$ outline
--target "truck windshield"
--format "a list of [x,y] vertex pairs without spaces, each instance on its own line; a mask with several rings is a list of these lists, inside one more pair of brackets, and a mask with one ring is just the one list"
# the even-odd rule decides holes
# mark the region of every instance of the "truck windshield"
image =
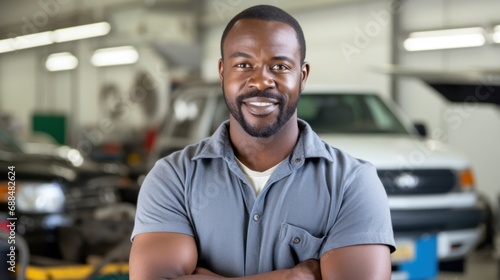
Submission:
[[405,128],[377,95],[369,94],[320,94],[309,93],[301,95],[298,107],[298,117],[308,122],[315,132],[319,134],[326,133],[360,133],[401,134],[409,134]]

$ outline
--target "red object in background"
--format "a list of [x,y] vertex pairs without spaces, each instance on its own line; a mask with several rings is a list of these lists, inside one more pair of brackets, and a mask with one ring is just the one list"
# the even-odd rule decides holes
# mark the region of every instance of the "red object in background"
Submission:
[[145,150],[149,153],[151,150],[155,142],[157,135],[157,131],[155,128],[151,128],[146,131],[144,146]]
[[0,230],[8,232],[11,230],[8,228],[9,222],[7,220],[3,220],[1,221],[0,222]]
[[103,145],[102,149],[104,153],[110,155],[117,154],[121,153],[122,149],[122,147],[120,144],[116,143],[107,143]]

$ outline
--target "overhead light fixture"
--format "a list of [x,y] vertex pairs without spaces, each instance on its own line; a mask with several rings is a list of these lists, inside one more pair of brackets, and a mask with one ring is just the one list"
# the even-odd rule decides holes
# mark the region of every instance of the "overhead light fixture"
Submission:
[[469,28],[465,28],[442,30],[419,32],[410,33],[408,37],[404,42],[404,46],[407,51],[420,51],[431,50],[448,49],[459,48],[476,47],[484,45],[486,41],[484,28],[478,27],[473,27]]
[[93,65],[98,67],[107,66],[118,65],[131,64],[135,63],[138,59],[138,53],[136,49],[132,46],[123,46],[119,47],[100,49],[96,50],[92,56],[91,61]]
[[0,40],[0,53],[10,52],[15,50],[14,45],[14,39],[3,39],[5,40]]
[[16,37],[14,42],[14,46],[16,50],[24,49],[41,46],[53,44],[52,36],[52,32],[50,31],[46,31],[48,32],[44,32],[32,34],[21,36]]
[[53,36],[54,42],[58,43],[83,39],[101,36],[103,36],[109,33],[111,28],[110,24],[106,22],[100,22],[96,23],[78,26],[60,29],[58,29],[53,32]]
[[76,68],[78,64],[78,60],[75,56],[68,52],[63,52],[61,53],[56,53],[49,55],[46,61],[45,65],[48,71],[58,71],[75,69]]
[[494,27],[494,32],[492,36],[492,39],[494,43],[499,43],[500,45],[500,25],[498,25]]
[[77,26],[38,33],[20,36],[10,39],[0,40],[0,53],[11,52],[17,50],[47,45],[64,42],[103,36],[109,33],[111,29],[110,23],[105,22],[101,22],[85,25]]

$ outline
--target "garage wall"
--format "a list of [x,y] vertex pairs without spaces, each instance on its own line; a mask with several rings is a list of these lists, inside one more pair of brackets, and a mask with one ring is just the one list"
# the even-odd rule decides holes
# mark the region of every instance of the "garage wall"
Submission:
[[34,112],[65,114],[68,118],[69,124],[68,128],[73,135],[75,141],[81,137],[75,130],[82,128],[97,127],[103,136],[112,137],[112,133],[104,133],[104,126],[109,127],[109,118],[101,108],[100,94],[104,85],[112,84],[117,87],[121,99],[125,102],[126,112],[122,117],[112,121],[115,132],[124,125],[130,129],[141,127],[148,123],[158,123],[159,120],[146,119],[141,106],[140,99],[134,98],[132,90],[136,87],[135,82],[136,76],[139,71],[147,71],[155,82],[156,90],[160,92],[162,108],[165,112],[167,104],[168,77],[163,60],[149,46],[137,46],[141,60],[138,64],[97,68],[90,64],[90,58],[94,50],[99,48],[89,41],[77,43],[75,47],[62,49],[70,51],[79,58],[79,65],[77,69],[69,71],[50,72],[45,69],[44,63],[47,56],[56,51],[42,48],[28,49],[18,53],[2,55],[0,59],[0,112],[14,116],[19,120],[23,127],[22,134],[28,134],[31,129],[31,118]]
[[[471,160],[479,190],[483,193],[495,204],[500,188],[497,177],[497,165],[500,158],[500,150],[497,145],[500,141],[500,109],[494,105],[480,104],[451,104],[424,83],[416,79],[408,78],[402,78],[399,88],[400,104],[411,120],[421,120],[427,123],[432,138],[446,142],[452,147],[463,153]],[[413,31],[476,26],[490,27],[500,23],[500,18],[497,13],[500,9],[500,2],[493,0],[479,0],[475,1],[461,0],[407,0],[401,15],[401,27],[403,31]],[[481,47],[464,49],[418,52],[411,53],[401,50],[400,55],[402,65],[414,68],[450,71],[485,69],[498,69],[500,54],[500,46],[485,45]]]
[[0,56],[0,93],[0,112],[10,113],[19,118],[20,123],[24,123],[28,122],[29,117],[36,107],[36,99],[34,94],[37,90],[35,80],[37,64],[38,59],[35,51],[23,54],[17,53],[6,56]]
[[[311,65],[311,71],[308,84],[345,84],[367,86],[377,89],[384,95],[388,95],[388,80],[386,76],[375,73],[369,69],[373,66],[387,64],[389,57],[389,18],[391,10],[386,1],[358,1],[350,4],[340,3],[342,1],[271,1],[271,3],[280,7],[295,16],[302,26],[306,38],[307,50],[306,59]],[[218,79],[217,72],[217,62],[220,57],[220,38],[226,24],[235,14],[248,7],[256,4],[269,3],[269,1],[226,1],[220,0],[211,2],[205,8],[205,14],[211,20],[206,20],[206,29],[204,34],[203,43],[205,53],[202,66],[202,74],[205,79],[211,80]]]

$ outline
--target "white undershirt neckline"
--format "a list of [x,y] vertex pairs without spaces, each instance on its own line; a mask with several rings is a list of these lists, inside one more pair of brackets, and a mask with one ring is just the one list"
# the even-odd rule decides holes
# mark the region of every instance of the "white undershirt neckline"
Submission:
[[239,159],[235,157],[237,163],[240,168],[245,175],[249,182],[250,182],[251,186],[255,192],[255,193],[257,197],[265,186],[268,180],[277,167],[284,161],[286,160],[286,159],[274,166],[262,172],[260,172],[252,170],[243,164]]

